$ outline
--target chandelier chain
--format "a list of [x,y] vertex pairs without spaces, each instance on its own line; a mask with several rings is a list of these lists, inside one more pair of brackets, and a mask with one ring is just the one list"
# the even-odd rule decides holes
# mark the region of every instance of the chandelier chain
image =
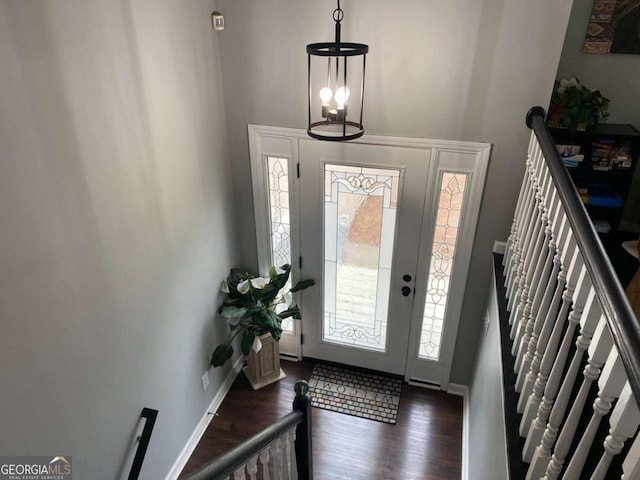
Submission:
[[337,7],[334,11],[333,14],[333,18],[336,23],[340,23],[343,19],[344,15],[344,13],[340,6],[340,0],[337,0]]

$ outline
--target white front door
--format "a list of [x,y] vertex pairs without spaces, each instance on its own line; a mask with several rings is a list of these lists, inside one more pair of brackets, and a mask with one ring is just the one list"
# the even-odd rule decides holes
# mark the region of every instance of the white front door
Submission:
[[305,292],[303,326],[304,337],[303,352],[305,356],[404,375],[409,335],[425,195],[427,187],[431,152],[426,150],[352,143],[331,143],[303,140],[299,143],[300,179],[301,247],[304,275],[321,280],[313,291]]
[[[289,161],[289,171],[300,171],[299,178],[290,176],[292,258],[300,258],[293,270],[297,278],[313,278],[317,285],[297,295],[302,310],[303,356],[404,375],[407,380],[436,384],[447,388],[481,196],[491,146],[485,144],[369,136],[345,143],[312,140],[299,130],[249,126],[257,213],[260,202],[260,162],[275,154]],[[257,218],[259,237],[261,228]]]

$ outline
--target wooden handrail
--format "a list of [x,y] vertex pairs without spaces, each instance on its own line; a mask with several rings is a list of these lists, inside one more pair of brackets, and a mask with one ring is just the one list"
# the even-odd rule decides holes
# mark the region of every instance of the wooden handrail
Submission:
[[562,162],[553,139],[545,123],[545,110],[541,107],[537,106],[530,109],[526,118],[526,125],[533,130],[544,155],[544,159],[552,177],[569,222],[573,231],[583,259],[621,359],[624,365],[630,386],[637,402],[640,406],[640,326],[633,311],[612,265],[592,224],[570,176]]
[[296,460],[299,479],[312,480],[311,437],[311,402],[308,396],[309,386],[306,381],[302,380],[295,383],[296,396],[293,403],[294,410],[247,440],[209,462],[197,471],[185,477],[184,480],[214,480],[226,478],[239,468],[261,452],[275,440],[296,426],[296,438],[295,442]]

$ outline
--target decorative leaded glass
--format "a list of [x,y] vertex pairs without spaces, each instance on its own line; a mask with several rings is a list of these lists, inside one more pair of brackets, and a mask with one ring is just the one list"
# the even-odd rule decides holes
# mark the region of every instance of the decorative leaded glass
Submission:
[[419,357],[432,360],[438,360],[439,356],[450,283],[464,197],[467,174],[444,172],[441,177],[441,183],[436,222],[429,273],[419,352]]
[[[273,265],[280,266],[286,264],[291,264],[290,212],[289,205],[289,191],[288,162],[286,158],[272,157],[267,157],[267,166],[271,243],[271,256]],[[282,321],[283,332],[293,333],[293,321],[291,317]],[[285,288],[290,287],[290,278],[288,284]]]
[[387,334],[387,314],[390,291],[391,269],[400,171],[391,169],[377,169],[326,164],[325,169],[324,206],[324,307],[323,340],[335,343],[385,351]]

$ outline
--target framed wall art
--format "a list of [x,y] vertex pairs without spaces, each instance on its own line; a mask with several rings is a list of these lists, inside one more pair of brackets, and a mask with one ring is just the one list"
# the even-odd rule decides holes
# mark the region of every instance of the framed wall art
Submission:
[[640,54],[640,0],[594,0],[593,8],[591,14],[583,47],[583,53],[605,53]]

